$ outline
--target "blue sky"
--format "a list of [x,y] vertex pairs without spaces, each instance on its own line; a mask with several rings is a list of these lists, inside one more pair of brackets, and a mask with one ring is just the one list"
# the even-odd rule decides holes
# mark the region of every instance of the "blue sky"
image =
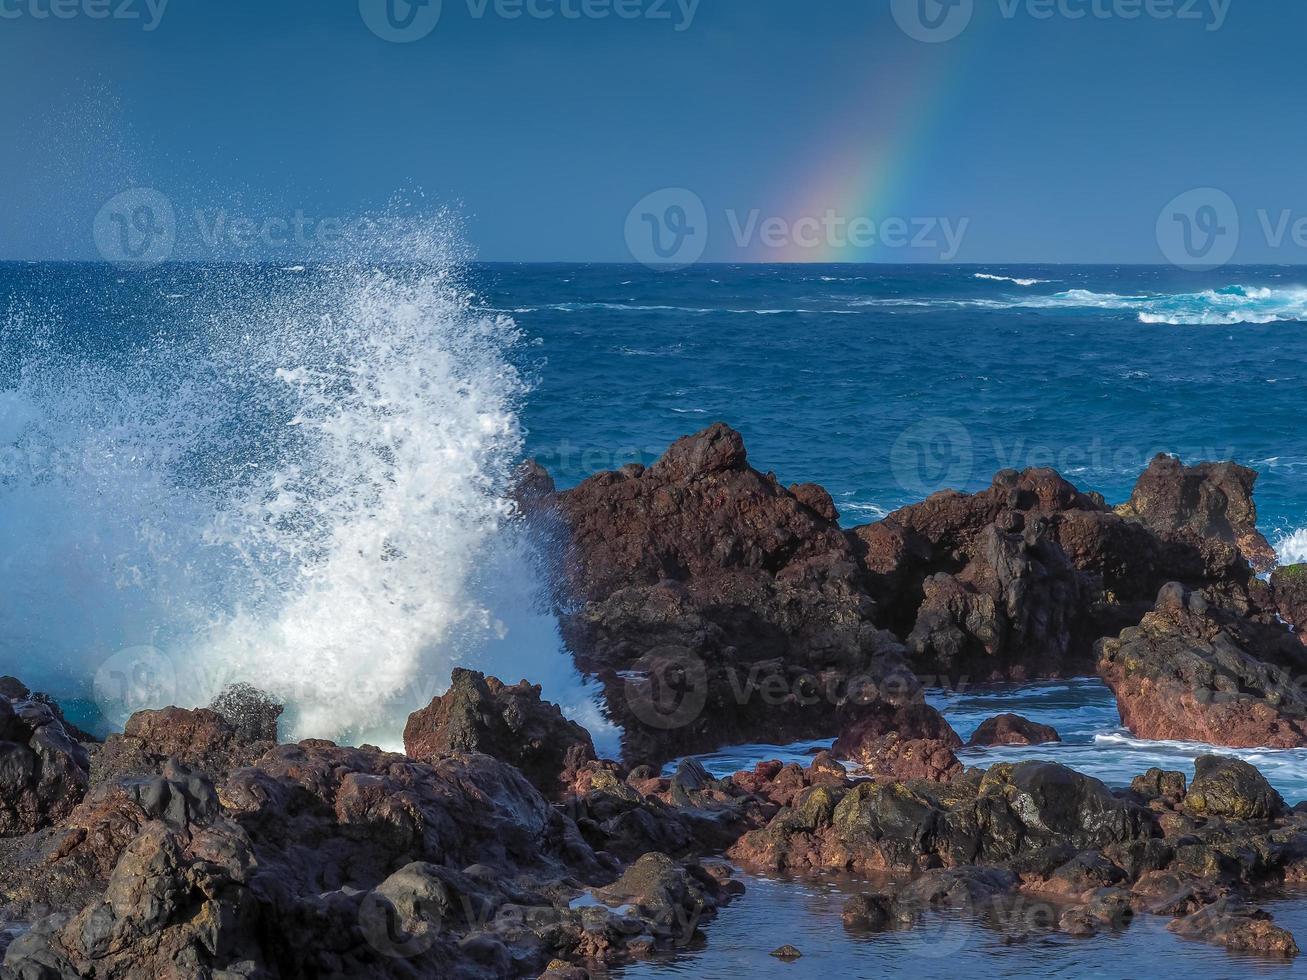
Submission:
[[[933,0],[809,0],[531,0],[444,0],[430,32],[405,44],[388,41],[368,26],[379,0],[0,0],[0,129],[6,141],[0,190],[0,258],[97,258],[94,222],[108,201],[132,187],[156,190],[175,208],[178,258],[309,256],[328,228],[369,213],[457,205],[471,244],[483,260],[631,260],[627,221],[640,199],[667,188],[689,191],[704,206],[706,259],[1163,262],[1157,226],[1170,201],[1196,188],[1215,188],[1240,223],[1236,262],[1307,263],[1307,127],[1302,126],[1307,5],[1250,0],[973,0],[964,29],[949,40],[918,41],[901,25],[921,1],[927,15],[953,16]],[[298,213],[308,225],[304,242],[285,241]],[[857,220],[872,235],[851,242],[846,227]]]

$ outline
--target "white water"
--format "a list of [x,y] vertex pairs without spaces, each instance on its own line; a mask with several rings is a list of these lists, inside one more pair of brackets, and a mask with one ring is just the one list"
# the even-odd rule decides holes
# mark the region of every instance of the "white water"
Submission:
[[579,678],[544,602],[538,558],[506,493],[523,443],[516,410],[527,389],[509,357],[522,338],[511,318],[475,313],[445,240],[436,235],[418,244],[421,266],[394,273],[362,265],[294,277],[295,285],[267,293],[232,295],[247,280],[213,283],[193,329],[180,338],[146,334],[130,360],[75,357],[64,347],[59,323],[40,330],[11,318],[0,340],[24,345],[24,369],[15,387],[0,393],[0,541],[0,669],[63,697],[93,697],[109,726],[141,707],[204,704],[228,682],[249,682],[288,700],[282,737],[322,737],[397,746],[405,718],[447,687],[451,667],[462,664],[514,681],[528,677],[593,732],[604,750],[616,752],[616,734],[598,710],[597,689]]
[[1307,528],[1285,533],[1273,543],[1281,565],[1290,565],[1307,563]]

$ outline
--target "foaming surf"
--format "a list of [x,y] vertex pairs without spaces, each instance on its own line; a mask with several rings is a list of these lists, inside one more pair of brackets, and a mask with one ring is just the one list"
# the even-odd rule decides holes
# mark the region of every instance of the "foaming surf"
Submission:
[[1031,287],[1053,281],[1035,278],[1026,278],[1014,277],[984,273],[974,273],[973,278],[979,280],[1010,283],[1024,287]]
[[1264,324],[1278,322],[1298,322],[1307,320],[1307,289],[1296,287],[1274,288],[1234,285],[1219,289],[1211,289],[1193,293],[1128,295],[1074,289],[1044,297],[1030,297],[1014,302],[1013,306],[1043,309],[1078,308],[1133,311],[1141,323],[1175,325],[1211,325]]
[[1277,539],[1274,545],[1281,565],[1293,565],[1307,563],[1307,527],[1287,532]]
[[398,746],[405,717],[445,689],[454,665],[537,683],[612,754],[619,735],[601,714],[598,688],[578,675],[561,642],[547,599],[540,552],[509,496],[513,471],[523,452],[519,409],[529,386],[512,361],[524,337],[510,317],[479,313],[461,278],[460,251],[445,223],[405,245],[412,259],[402,265],[358,263],[295,273],[265,290],[232,273],[212,271],[195,292],[195,316],[186,330],[146,332],[121,355],[63,344],[63,325],[12,316],[0,326],[6,350],[22,352],[0,395],[0,523],[7,549],[0,559],[0,645],[11,661],[5,669],[61,697],[93,701],[106,729],[141,707],[204,705],[228,683],[246,681],[287,700],[283,735]]

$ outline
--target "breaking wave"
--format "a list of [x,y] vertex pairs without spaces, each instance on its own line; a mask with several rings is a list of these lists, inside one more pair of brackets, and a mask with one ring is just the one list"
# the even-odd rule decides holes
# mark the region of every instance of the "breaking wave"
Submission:
[[616,734],[600,714],[597,689],[579,676],[564,649],[542,585],[541,555],[507,494],[524,439],[517,412],[528,386],[511,359],[523,337],[510,317],[477,312],[447,230],[414,239],[412,261],[401,268],[363,264],[296,272],[273,289],[256,289],[235,273],[196,290],[193,330],[149,333],[127,351],[77,350],[58,324],[36,325],[27,316],[0,321],[4,349],[21,351],[20,365],[0,387],[0,596],[0,646],[7,671],[62,697],[85,699],[99,709],[101,728],[113,727],[139,707],[206,704],[226,683],[249,682],[287,700],[283,735],[398,745],[406,716],[446,688],[451,667],[462,664],[513,680],[529,678],[609,746]]

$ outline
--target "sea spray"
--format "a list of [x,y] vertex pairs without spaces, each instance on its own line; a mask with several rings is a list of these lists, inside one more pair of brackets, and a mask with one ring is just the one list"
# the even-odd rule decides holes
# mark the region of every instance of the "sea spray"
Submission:
[[1307,527],[1285,533],[1275,541],[1274,547],[1278,555],[1280,564],[1284,566],[1307,563]]
[[209,270],[191,274],[186,321],[143,333],[118,356],[100,356],[95,344],[62,344],[57,323],[39,344],[29,324],[7,324],[6,349],[24,349],[3,398],[0,522],[7,548],[0,558],[0,667],[65,696],[92,696],[111,726],[139,707],[204,704],[228,682],[250,682],[288,700],[282,735],[398,744],[404,718],[444,689],[455,664],[538,683],[608,746],[616,742],[597,705],[597,691],[575,673],[541,588],[540,560],[508,493],[523,441],[517,413],[528,386],[512,361],[523,337],[511,318],[478,314],[443,234],[424,237],[404,264],[350,263],[293,275]]

